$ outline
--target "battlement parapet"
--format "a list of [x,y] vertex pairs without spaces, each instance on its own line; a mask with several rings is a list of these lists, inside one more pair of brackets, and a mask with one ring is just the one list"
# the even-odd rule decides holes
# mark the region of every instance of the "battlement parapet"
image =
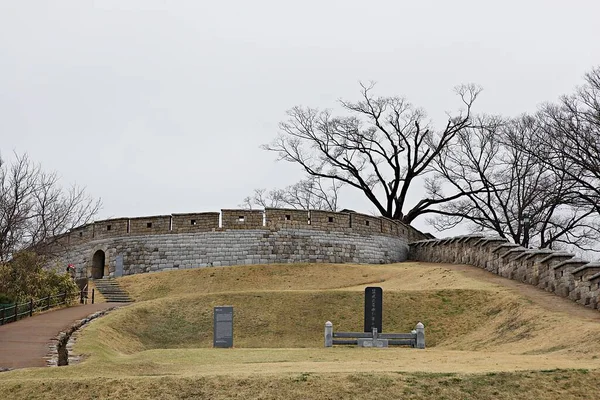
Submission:
[[272,208],[255,210],[243,209],[223,209],[219,212],[206,212],[178,213],[167,215],[113,218],[98,221],[72,229],[61,236],[61,240],[68,245],[76,245],[100,239],[123,237],[206,232],[245,229],[278,229],[283,228],[308,229],[329,232],[355,233],[361,235],[381,235],[405,238],[409,241],[421,240],[430,237],[411,226],[395,220],[353,212],[333,212],[318,210],[307,210]]

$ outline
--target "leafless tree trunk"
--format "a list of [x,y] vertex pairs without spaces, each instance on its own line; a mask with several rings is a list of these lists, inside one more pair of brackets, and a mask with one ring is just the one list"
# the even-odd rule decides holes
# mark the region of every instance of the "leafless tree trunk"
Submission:
[[66,190],[59,185],[57,174],[49,174],[42,171],[39,165],[33,164],[26,155],[15,155],[15,160],[9,166],[0,159],[0,262],[8,259],[17,251],[24,248],[31,248],[41,252],[47,251],[51,246],[54,237],[74,227],[90,222],[100,207],[100,200],[96,201],[87,196],[83,188],[73,186]]
[[446,196],[440,195],[423,199],[409,211],[405,210],[410,188],[417,178],[428,174],[432,163],[443,149],[452,142],[457,134],[470,126],[471,108],[480,90],[472,85],[459,87],[457,91],[465,108],[455,116],[450,116],[444,130],[436,131],[427,122],[425,112],[399,97],[376,97],[372,95],[373,84],[366,86],[362,84],[362,99],[357,102],[340,101],[341,106],[349,115],[335,116],[330,111],[311,108],[295,107],[288,111],[289,119],[280,124],[281,134],[270,144],[262,147],[267,150],[277,152],[279,159],[299,164],[308,175],[325,179],[331,179],[360,191],[372,202],[382,216],[410,223],[418,216],[451,200],[461,197],[463,193]]

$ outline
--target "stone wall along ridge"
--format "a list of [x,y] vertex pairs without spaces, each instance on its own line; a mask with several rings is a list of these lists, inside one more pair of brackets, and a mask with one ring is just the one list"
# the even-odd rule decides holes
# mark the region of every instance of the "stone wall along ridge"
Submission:
[[497,237],[489,237],[481,235],[467,235],[450,238],[421,240],[410,244],[409,259],[417,261],[472,265],[507,278],[523,282],[572,300],[582,305],[595,309],[599,309],[600,283],[600,263],[584,261],[573,254],[545,249],[528,249],[509,242],[505,239]]

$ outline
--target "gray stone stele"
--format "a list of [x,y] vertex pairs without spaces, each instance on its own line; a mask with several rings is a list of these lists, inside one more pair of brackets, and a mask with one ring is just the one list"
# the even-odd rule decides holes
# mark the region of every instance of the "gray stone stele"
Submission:
[[218,348],[229,348],[233,347],[233,306],[218,306],[214,308],[214,322],[213,343],[213,347]]
[[115,258],[115,268],[114,277],[121,277],[123,274],[123,255],[117,255]]

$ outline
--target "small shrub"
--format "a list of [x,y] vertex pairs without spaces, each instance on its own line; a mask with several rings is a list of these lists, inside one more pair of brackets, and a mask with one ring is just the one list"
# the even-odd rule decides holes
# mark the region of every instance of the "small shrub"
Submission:
[[4,293],[0,293],[0,304],[10,304],[14,303],[14,299],[10,296]]
[[32,299],[36,300],[42,298],[63,293],[67,293],[67,297],[72,297],[78,292],[78,288],[68,273],[59,273],[54,270],[46,268],[47,264],[47,260],[43,257],[30,252],[22,252],[15,255],[11,261],[0,264],[0,292],[5,298],[11,302]]

